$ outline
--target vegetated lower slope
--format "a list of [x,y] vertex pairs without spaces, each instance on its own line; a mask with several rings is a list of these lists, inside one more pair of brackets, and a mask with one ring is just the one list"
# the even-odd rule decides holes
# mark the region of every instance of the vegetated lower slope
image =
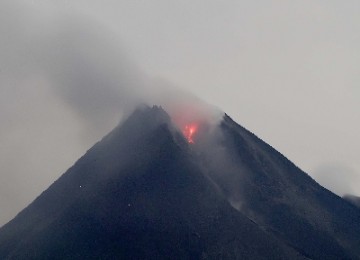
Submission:
[[11,221],[0,229],[0,259],[270,259],[294,259],[303,257],[282,238],[278,239],[275,235],[260,227],[241,212],[232,207],[224,195],[211,180],[186,142],[173,126],[168,116],[160,107],[140,109],[93,147],[81,158],[70,169]]

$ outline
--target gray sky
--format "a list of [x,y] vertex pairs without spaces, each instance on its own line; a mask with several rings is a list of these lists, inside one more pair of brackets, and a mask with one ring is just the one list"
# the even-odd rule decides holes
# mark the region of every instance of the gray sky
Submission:
[[[338,1],[238,1],[205,0],[201,1],[137,0],[122,1],[106,0],[49,1],[41,0],[25,1],[1,0],[0,8],[0,225],[6,222],[44,190],[81,156],[90,146],[109,131],[136,102],[144,99],[157,102],[160,91],[155,86],[176,86],[179,90],[189,91],[226,112],[234,119],[273,146],[321,183],[338,194],[349,193],[360,195],[360,140],[357,135],[360,131],[360,3],[356,0]],[[168,98],[168,94],[159,95]]]

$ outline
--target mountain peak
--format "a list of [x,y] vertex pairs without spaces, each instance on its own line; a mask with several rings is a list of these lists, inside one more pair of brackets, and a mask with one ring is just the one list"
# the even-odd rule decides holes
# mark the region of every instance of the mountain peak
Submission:
[[[250,259],[303,259],[360,258],[360,210],[323,188],[273,148],[226,116],[217,124],[210,125],[202,116],[190,117],[183,114],[170,117],[166,111],[158,106],[142,106],[134,111],[131,115],[94,146],[32,203],[7,224],[0,229],[0,259],[64,259],[87,258],[156,259]],[[198,133],[182,131],[182,127],[195,122],[199,125]]]
[[167,122],[167,123],[171,121],[170,117],[166,111],[160,106],[154,105],[152,107],[145,105],[141,106],[139,106],[132,115],[134,117],[141,116],[139,117],[145,118],[143,117],[148,117],[148,120],[151,120],[151,122],[158,123],[163,123]]

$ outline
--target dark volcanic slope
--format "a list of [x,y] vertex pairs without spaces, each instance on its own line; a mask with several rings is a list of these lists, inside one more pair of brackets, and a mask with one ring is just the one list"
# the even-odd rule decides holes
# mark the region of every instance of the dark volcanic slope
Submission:
[[[185,141],[173,127],[167,114],[159,107],[139,109],[123,124],[115,129],[107,136],[93,147],[71,168],[13,220],[0,229],[0,259],[177,259],[263,259],[267,258],[290,259],[303,258],[300,254],[290,247],[282,234],[278,240],[273,234],[260,227],[231,205],[210,179]],[[337,200],[332,194],[327,194],[330,200]],[[270,219],[270,223],[276,223],[276,219]],[[328,203],[325,197],[324,204]]]
[[168,115],[160,107],[140,109],[88,151],[82,158],[13,220],[0,229],[0,259],[205,259],[294,259],[298,258],[325,259],[360,259],[360,210],[356,207],[322,187],[278,152],[229,118],[225,116],[218,126],[202,126],[194,144],[188,144],[172,124]]
[[208,135],[213,136],[199,140],[201,144],[198,150],[205,169],[210,177],[235,208],[242,212],[264,229],[276,235],[280,240],[296,249],[303,255],[313,259],[360,259],[360,211],[342,199],[322,187],[278,152],[251,133],[231,120],[226,115],[218,130]]

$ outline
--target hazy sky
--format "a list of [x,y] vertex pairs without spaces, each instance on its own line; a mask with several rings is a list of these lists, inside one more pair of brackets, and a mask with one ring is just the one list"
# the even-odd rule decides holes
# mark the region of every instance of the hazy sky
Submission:
[[62,1],[37,0],[29,1],[0,0],[0,225],[5,223],[43,191],[82,155],[95,142],[115,126],[123,114],[137,101],[150,97],[150,101],[156,100],[155,86],[172,85],[195,94],[207,102],[218,107],[278,150],[321,183],[338,194],[349,193],[360,195],[360,137],[360,17],[360,4],[359,0],[335,1],[330,0],[316,1],[247,1],[205,0],[201,1],[137,0],[120,1],[90,0]]

